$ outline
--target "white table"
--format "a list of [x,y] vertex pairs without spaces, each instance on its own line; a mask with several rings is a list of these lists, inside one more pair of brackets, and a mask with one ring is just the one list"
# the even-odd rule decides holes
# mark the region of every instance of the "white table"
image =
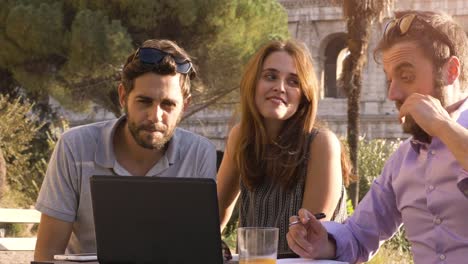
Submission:
[[[279,259],[277,260],[277,264],[349,264],[346,262],[344,262],[332,260],[317,260],[298,258],[288,258],[284,259]],[[238,262],[238,254],[233,254],[233,259],[230,261],[226,263],[228,264],[237,264]]]
[[285,263],[292,264],[347,264],[349,263],[339,261],[331,260],[316,260],[297,258],[293,258],[295,259],[281,259],[277,260],[277,264],[287,264]]

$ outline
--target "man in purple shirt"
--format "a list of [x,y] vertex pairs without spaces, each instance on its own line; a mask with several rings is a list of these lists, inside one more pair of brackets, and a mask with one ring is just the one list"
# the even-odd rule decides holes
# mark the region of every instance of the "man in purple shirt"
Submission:
[[396,13],[396,17],[388,23],[376,51],[381,56],[388,85],[388,98],[396,103],[404,132],[412,134],[388,160],[381,175],[374,182],[369,191],[350,218],[343,224],[328,222],[320,223],[306,209],[301,209],[296,216],[291,217],[290,222],[299,220],[301,224],[291,225],[287,237],[290,248],[302,257],[321,259],[335,259],[352,263],[365,262],[375,254],[384,241],[389,239],[403,223],[411,245],[415,263],[468,263],[468,102],[467,98],[468,56],[468,46],[465,31],[447,15],[430,12],[404,11]]

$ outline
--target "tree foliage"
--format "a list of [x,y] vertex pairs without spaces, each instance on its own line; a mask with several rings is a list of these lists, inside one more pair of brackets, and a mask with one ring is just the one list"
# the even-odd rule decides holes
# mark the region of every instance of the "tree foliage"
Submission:
[[287,14],[276,0],[159,0],[80,0],[72,1],[50,0],[1,0],[0,5],[0,28],[0,79],[10,80],[2,89],[23,86],[32,100],[46,100],[51,95],[70,108],[76,110],[86,110],[90,102],[97,103],[117,114],[120,112],[116,91],[116,87],[122,65],[127,55],[145,40],[152,38],[166,38],[174,40],[192,54],[200,72],[201,78],[196,84],[196,94],[201,102],[236,86],[245,60],[265,41],[275,38],[285,38],[287,34]]
[[[399,139],[394,141],[383,139],[376,139],[368,140],[362,137],[359,141],[358,164],[358,171],[360,179],[359,184],[359,202],[367,194],[373,181],[382,173],[384,166],[389,157],[395,152],[401,143]],[[398,254],[398,257],[411,258],[410,249],[410,244],[406,237],[405,230],[402,226],[386,244],[385,242],[385,247]]]
[[394,141],[383,139],[376,139],[368,140],[363,138],[359,141],[358,164],[358,172],[360,179],[360,188],[359,200],[361,200],[369,190],[370,185],[373,181],[376,178],[382,173],[384,166],[386,162],[393,152],[395,152],[401,142],[400,140],[394,140]]
[[6,166],[5,162],[1,148],[0,149],[0,200],[1,200],[6,190]]
[[[46,170],[47,162],[50,155],[55,144],[56,138],[46,131],[50,131],[51,125],[43,123],[31,112],[32,104],[19,98],[13,99],[0,95],[0,131],[0,148],[3,153],[6,165],[6,179],[0,187],[6,195],[2,195],[2,199],[1,204],[6,204],[10,206],[29,206],[35,201]],[[15,197],[5,203],[4,197]]]

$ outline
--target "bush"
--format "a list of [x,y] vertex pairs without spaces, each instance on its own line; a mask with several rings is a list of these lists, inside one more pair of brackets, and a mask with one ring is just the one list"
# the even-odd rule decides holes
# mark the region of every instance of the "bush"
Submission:
[[20,98],[12,98],[0,95],[0,132],[0,147],[6,162],[6,189],[5,194],[0,201],[0,206],[7,207],[29,207],[35,202],[46,171],[47,163],[56,141],[55,133],[53,133],[53,125],[42,121],[32,111],[33,105],[27,101]]
[[362,138],[359,143],[358,164],[358,174],[360,178],[360,189],[359,200],[362,199],[369,189],[370,185],[375,178],[380,175],[382,171],[386,161],[389,157],[398,147],[401,142],[400,140],[393,140],[379,139],[367,140],[364,138]]
[[235,207],[233,210],[231,217],[225,227],[222,233],[222,239],[229,247],[233,252],[235,252],[237,247],[236,245],[237,241],[237,232],[239,216],[239,199],[236,203]]
[[[359,146],[358,161],[358,174],[360,178],[360,182],[359,186],[360,190],[359,196],[361,200],[369,190],[370,185],[382,171],[386,161],[393,152],[397,149],[401,142],[401,140],[394,140],[394,141],[382,139],[377,139],[369,140],[361,139]],[[404,227],[401,227],[392,238],[385,243],[384,248],[388,250],[393,250],[396,254],[405,258],[411,258],[410,253],[410,242],[406,239]]]

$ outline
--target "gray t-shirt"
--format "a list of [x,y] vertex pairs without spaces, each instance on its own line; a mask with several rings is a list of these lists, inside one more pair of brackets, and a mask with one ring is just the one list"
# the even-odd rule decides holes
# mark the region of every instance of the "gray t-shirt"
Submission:
[[[130,176],[129,172],[119,165],[115,158],[112,141],[117,124],[125,120],[125,116],[118,119],[91,124],[73,128],[64,133],[58,141],[50,160],[44,181],[42,185],[36,205],[36,209],[49,216],[68,222],[73,222],[73,229],[66,253],[75,253],[96,252],[96,246],[89,181],[91,175],[115,175]],[[154,167],[150,169],[146,176],[169,177],[186,177],[209,178],[216,179],[216,151],[214,146],[208,139],[179,128],[178,127],[169,143],[167,151]]]

